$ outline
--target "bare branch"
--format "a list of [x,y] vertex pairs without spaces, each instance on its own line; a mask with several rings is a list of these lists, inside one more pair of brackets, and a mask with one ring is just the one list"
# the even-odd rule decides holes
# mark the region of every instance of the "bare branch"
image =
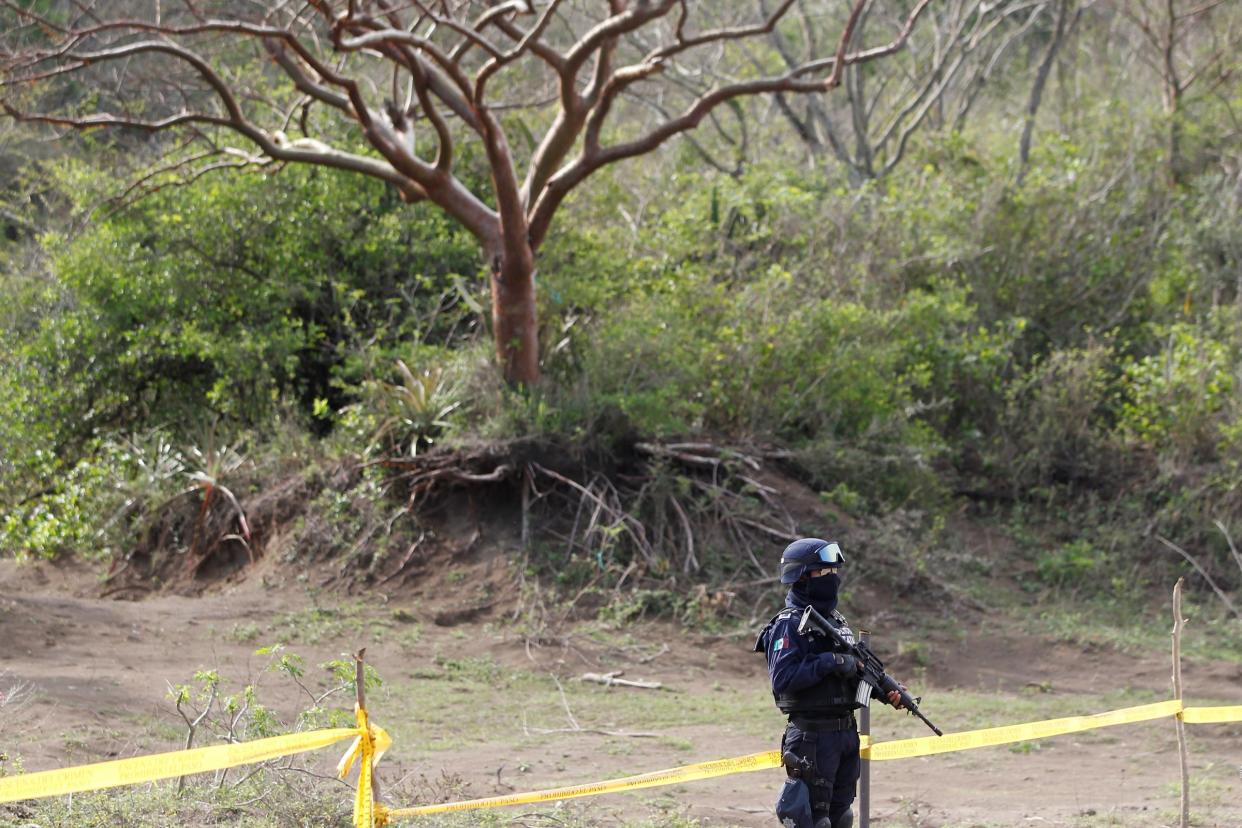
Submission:
[[1242,617],[1242,611],[1231,600],[1199,562],[1199,561],[1178,545],[1160,535],[1156,535],[1156,539],[1163,545],[1177,553],[1193,566],[1196,571],[1201,575],[1229,611],[1229,612],[1238,617]]
[[482,104],[487,81],[505,65],[519,59],[542,36],[557,10],[563,0],[552,0],[545,9],[529,32],[525,34],[513,48],[502,54],[498,53],[482,68],[476,77],[474,97],[476,105]]
[[1077,0],[1059,0],[1059,8],[1052,38],[1037,70],[1028,101],[1019,146],[1017,182],[1020,187],[1024,179],[1030,155],[1031,143],[1035,119],[1039,109],[1045,85],[1051,72],[1053,63],[1070,27],[1069,20],[1072,6]]
[[[642,137],[606,147],[598,146],[598,136],[615,98],[625,88],[660,71],[661,63],[639,63],[616,71],[588,119],[583,153],[551,178],[533,206],[530,227],[531,242],[537,247],[546,233],[552,216],[567,194],[591,173],[608,164],[650,152],[672,137],[697,126],[710,111],[725,101],[741,97],[780,92],[823,92],[839,83],[841,67],[872,60],[894,53],[903,46],[930,0],[919,0],[896,38],[886,45],[846,54],[839,44],[836,57],[808,62],[780,76],[730,83],[707,92],[694,101],[681,115],[658,125]],[[842,32],[840,43],[849,44],[864,3],[859,0]],[[832,74],[825,80],[809,80],[804,77],[832,66]]]
[[[0,8],[20,25],[0,38],[0,86],[14,90],[2,104],[9,117],[63,129],[122,128],[187,131],[205,145],[175,149],[162,167],[141,174],[121,195],[121,203],[159,187],[192,181],[212,170],[304,163],[357,172],[391,184],[406,201],[430,200],[474,235],[492,272],[493,333],[499,361],[513,382],[533,381],[539,373],[534,279],[535,257],[555,213],[573,187],[607,164],[649,152],[709,119],[745,161],[746,126],[734,137],[721,128],[716,107],[767,93],[819,95],[843,82],[846,67],[890,55],[903,47],[930,0],[917,0],[891,43],[852,52],[866,0],[854,0],[833,54],[820,54],[804,0],[771,0],[746,22],[714,21],[711,6],[679,0],[611,0],[598,4],[519,0],[286,0],[213,5],[210,15],[191,0],[159,2],[146,19],[101,19],[93,3],[76,4],[68,22],[48,20],[19,0],[0,0]],[[748,41],[765,41],[785,21],[806,27],[811,54],[782,72],[729,74]],[[505,132],[504,109],[539,107],[551,92],[559,104],[540,135],[530,134],[527,120],[518,121],[533,151],[523,170]],[[93,87],[92,110],[40,106],[73,96],[39,94],[76,75]],[[486,176],[456,174],[461,140],[473,140],[486,152]],[[282,75],[282,83],[263,86],[271,74],[243,69],[236,46],[250,44]],[[323,116],[355,131],[330,143],[314,132]],[[240,134],[254,149],[224,146],[217,133]],[[628,108],[634,94],[656,92],[640,99],[646,110]],[[489,101],[489,92],[503,86],[504,101]],[[487,192],[471,189],[481,177]]]

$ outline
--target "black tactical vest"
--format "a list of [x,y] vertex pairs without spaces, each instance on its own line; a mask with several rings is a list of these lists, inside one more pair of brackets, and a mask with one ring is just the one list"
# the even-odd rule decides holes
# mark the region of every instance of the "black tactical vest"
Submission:
[[[860,706],[856,699],[859,683],[859,677],[831,674],[815,685],[796,692],[774,693],[775,702],[782,713],[813,717],[837,717],[847,715]],[[755,651],[766,653],[771,629],[778,620],[801,614],[801,609],[786,607],[770,620],[760,633],[756,642]],[[807,636],[801,640],[812,653],[834,652],[839,649],[823,638]],[[846,641],[854,641],[854,634],[843,617],[834,611],[827,618],[838,630]]]

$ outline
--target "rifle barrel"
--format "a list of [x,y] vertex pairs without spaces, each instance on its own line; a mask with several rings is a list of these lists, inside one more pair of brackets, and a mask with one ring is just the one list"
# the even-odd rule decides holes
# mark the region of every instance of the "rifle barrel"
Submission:
[[930,728],[938,736],[943,736],[943,732],[936,726],[923,714],[917,710],[912,710],[912,712]]

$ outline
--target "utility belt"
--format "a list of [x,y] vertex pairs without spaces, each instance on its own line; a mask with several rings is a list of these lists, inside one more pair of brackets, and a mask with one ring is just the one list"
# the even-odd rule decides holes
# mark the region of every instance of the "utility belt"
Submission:
[[782,740],[782,763],[789,778],[801,780],[812,788],[813,807],[820,810],[828,808],[826,797],[823,803],[814,798],[820,796],[826,788],[830,789],[832,782],[821,778],[816,763],[818,738],[821,734],[851,731],[857,729],[853,713],[838,716],[793,714],[789,718],[789,724],[799,732],[791,738],[788,728]]
[[794,713],[790,715],[788,721],[801,731],[816,733],[855,730],[857,726],[855,718],[852,713],[839,716],[817,716]]

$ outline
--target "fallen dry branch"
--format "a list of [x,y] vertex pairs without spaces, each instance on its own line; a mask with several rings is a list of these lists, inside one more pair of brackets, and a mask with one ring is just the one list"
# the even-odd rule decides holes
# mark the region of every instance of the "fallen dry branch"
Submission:
[[532,728],[527,726],[524,715],[523,727],[524,735],[541,734],[539,735],[572,733],[589,734],[620,738],[657,738],[660,734],[652,732],[615,731],[590,728]]
[[523,712],[523,734],[528,736],[535,734],[543,735],[550,734],[565,734],[565,733],[598,735],[617,738],[657,738],[661,734],[653,732],[619,731],[591,728],[574,727],[556,728],[537,728],[528,726],[525,712]]
[[695,442],[693,443],[670,443],[666,444],[636,443],[634,448],[641,453],[653,456],[667,457],[678,460],[688,465],[714,467],[730,461],[734,461],[748,467],[753,471],[759,471],[760,462],[752,456],[736,448],[718,446],[711,443]]
[[653,690],[666,689],[660,682],[637,680],[630,680],[619,678],[625,671],[612,671],[604,674],[592,673],[585,673],[579,677],[579,681],[596,683],[608,686],[618,686],[639,689],[649,689]]

